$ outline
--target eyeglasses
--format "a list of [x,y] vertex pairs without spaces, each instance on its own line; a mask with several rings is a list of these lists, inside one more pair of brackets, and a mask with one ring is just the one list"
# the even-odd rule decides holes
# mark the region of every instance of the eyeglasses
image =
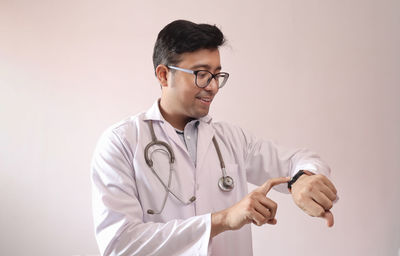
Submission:
[[213,78],[217,81],[218,88],[222,88],[226,83],[229,77],[229,73],[223,72],[221,72],[214,74],[206,70],[195,70],[195,71],[187,69],[172,66],[168,66],[168,69],[169,68],[181,71],[195,75],[195,84],[200,88],[204,88],[209,85],[209,84]]

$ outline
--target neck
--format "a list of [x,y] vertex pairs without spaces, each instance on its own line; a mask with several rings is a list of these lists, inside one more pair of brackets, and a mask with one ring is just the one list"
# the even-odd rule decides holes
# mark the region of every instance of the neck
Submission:
[[175,128],[179,130],[183,130],[187,123],[191,121],[193,119],[184,116],[180,114],[173,111],[173,108],[166,103],[161,99],[159,103],[159,108],[163,118]]

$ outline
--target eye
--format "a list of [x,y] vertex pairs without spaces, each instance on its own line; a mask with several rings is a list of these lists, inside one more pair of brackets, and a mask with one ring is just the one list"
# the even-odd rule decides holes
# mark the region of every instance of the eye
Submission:
[[209,77],[211,75],[206,71],[200,71],[197,73],[197,77],[200,79],[205,79]]

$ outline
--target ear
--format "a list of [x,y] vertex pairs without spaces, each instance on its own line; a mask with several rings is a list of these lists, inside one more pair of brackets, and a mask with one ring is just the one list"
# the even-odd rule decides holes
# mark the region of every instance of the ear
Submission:
[[161,64],[157,66],[156,71],[156,75],[159,82],[162,87],[166,87],[168,85],[167,80],[168,82],[168,75],[169,69],[165,65]]

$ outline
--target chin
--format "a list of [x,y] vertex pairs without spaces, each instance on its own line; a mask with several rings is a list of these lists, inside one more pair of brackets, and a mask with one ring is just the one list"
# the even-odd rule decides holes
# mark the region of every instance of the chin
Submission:
[[208,115],[209,111],[205,111],[201,112],[198,112],[193,114],[192,117],[192,118],[197,119],[201,118],[207,115]]

